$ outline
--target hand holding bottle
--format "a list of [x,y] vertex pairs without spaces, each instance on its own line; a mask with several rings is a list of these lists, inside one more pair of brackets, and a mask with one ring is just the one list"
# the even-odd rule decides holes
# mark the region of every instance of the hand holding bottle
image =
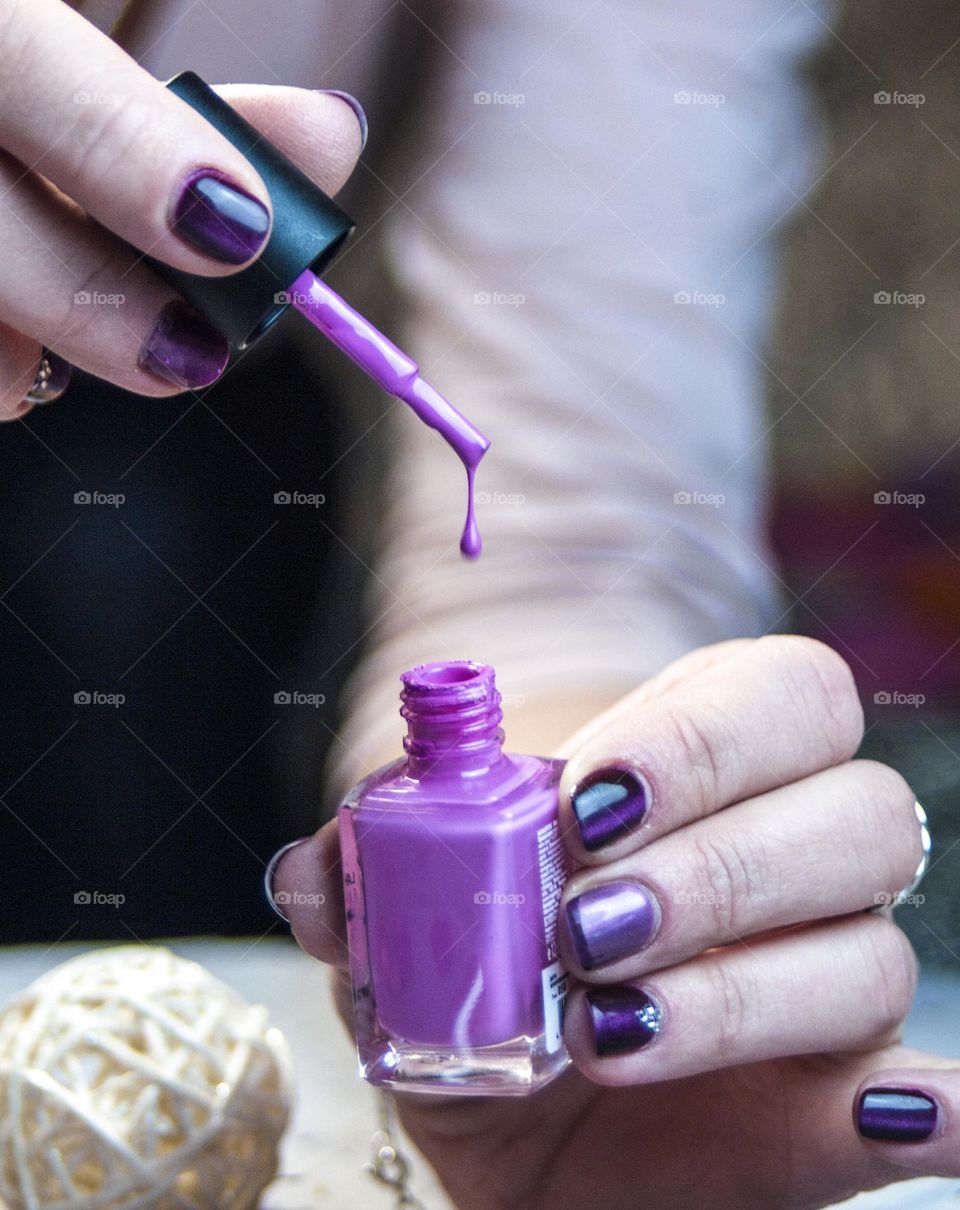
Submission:
[[[567,1005],[565,1039],[575,1067],[531,1098],[399,1096],[402,1119],[461,1207],[483,1210],[605,1207],[632,1210],[638,1200],[660,1207],[791,1207],[824,1205],[919,1173],[958,1174],[960,1071],[947,1060],[902,1048],[897,1040],[915,988],[916,966],[908,941],[885,913],[863,911],[911,882],[922,844],[911,792],[900,776],[882,764],[850,760],[862,737],[862,715],[849,669],[828,647],[798,637],[728,642],[693,653],[661,672],[573,738],[560,787],[561,831],[578,870],[565,887],[560,913],[561,951],[576,982]],[[336,968],[338,1002],[352,1025],[336,826],[283,851],[272,870],[272,891],[286,893],[294,936],[307,951]],[[323,910],[306,898],[293,892],[324,891]]]
[[[228,141],[61,0],[0,0],[0,179],[0,237],[5,253],[0,275],[0,419],[16,419],[64,389],[71,363],[132,391],[149,396],[165,396],[209,384],[223,371],[227,358],[226,339],[143,263],[144,254],[191,273],[216,277],[234,273],[255,258],[270,235],[271,203],[260,177]],[[232,86],[221,92],[328,193],[340,188],[354,166],[363,142],[357,111],[339,95],[286,87]],[[43,345],[52,351],[46,383],[31,400]]]

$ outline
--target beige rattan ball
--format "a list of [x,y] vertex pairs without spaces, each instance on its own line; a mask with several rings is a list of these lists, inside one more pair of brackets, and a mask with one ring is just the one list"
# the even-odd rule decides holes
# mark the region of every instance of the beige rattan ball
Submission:
[[249,1005],[201,966],[160,947],[122,946],[95,951],[67,961],[41,977],[11,1001],[0,1016],[0,1195],[10,1210],[247,1210],[276,1173],[278,1141],[287,1122],[292,1095],[292,1065],[281,1032],[269,1027],[265,1008]]

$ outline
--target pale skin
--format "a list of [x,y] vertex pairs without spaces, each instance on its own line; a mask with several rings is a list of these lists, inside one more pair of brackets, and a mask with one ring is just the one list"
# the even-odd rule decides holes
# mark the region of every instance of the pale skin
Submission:
[[[23,399],[35,380],[43,344],[71,364],[141,395],[161,398],[183,389],[137,366],[138,353],[165,306],[178,296],[142,262],[142,253],[197,275],[224,276],[244,268],[206,255],[172,231],[172,215],[185,180],[197,169],[212,168],[269,209],[271,201],[257,173],[230,143],[108,39],[59,0],[0,0],[0,217],[0,243],[5,251],[0,272],[0,419],[15,421],[31,410]],[[218,91],[328,193],[335,193],[349,176],[361,149],[361,129],[352,108],[340,98],[300,88],[234,85]],[[77,293],[123,299],[122,305],[76,305]]]
[[[911,789],[890,768],[851,760],[863,729],[850,672],[832,651],[801,639],[771,638],[718,645],[689,655],[609,708],[604,698],[528,706],[530,730],[557,740],[544,746],[570,757],[560,796],[564,838],[579,869],[564,898],[615,875],[646,881],[670,906],[650,947],[605,969],[581,971],[565,937],[563,953],[576,978],[565,1030],[574,1068],[544,1092],[526,1100],[400,1098],[404,1123],[464,1210],[610,1207],[814,1207],[920,1173],[960,1176],[960,1068],[944,1059],[904,1049],[897,1040],[917,979],[913,955],[887,915],[862,912],[876,893],[908,883],[920,853]],[[270,209],[263,183],[233,147],[59,0],[0,0],[0,243],[0,419],[21,419],[44,344],[72,364],[143,396],[170,396],[179,388],[137,367],[138,351],[173,292],[141,263],[143,252],[188,271],[216,276],[238,272],[182,241],[171,229],[171,214],[184,180],[199,167],[213,167]],[[337,98],[301,89],[234,86],[223,94],[327,192],[337,192],[361,151],[361,132],[352,108]],[[333,967],[338,1003],[349,1014],[336,832],[330,824],[279,861],[275,889],[326,891],[323,910],[291,903],[293,932],[304,949]],[[585,774],[612,761],[629,763],[648,780],[654,796],[647,825],[601,852],[584,851],[570,813],[569,793]],[[649,1048],[633,1055],[597,1058],[583,1006],[588,985],[639,983],[664,1006],[663,1031]],[[862,1089],[877,1085],[920,1088],[940,1103],[940,1127],[926,1143],[867,1142],[854,1129],[854,1109]],[[723,909],[670,902],[671,888],[723,886]],[[123,308],[75,306],[78,291],[124,296]]]
[[[865,912],[878,892],[896,891],[911,881],[922,851],[912,791],[898,773],[880,763],[852,760],[862,737],[862,714],[849,668],[831,649],[802,637],[776,636],[718,644],[686,655],[578,731],[559,751],[569,758],[560,789],[562,831],[578,870],[565,888],[563,904],[590,886],[628,877],[653,888],[664,907],[659,933],[643,951],[596,970],[582,970],[561,923],[563,956],[576,979],[564,1030],[574,1069],[532,1099],[397,1097],[404,1124],[463,1210],[634,1209],[639,1203],[663,1207],[818,1207],[918,1174],[960,1174],[960,1065],[900,1046],[899,1037],[916,986],[917,966],[908,941],[887,912]],[[334,967],[336,1000],[347,1022],[350,1014],[336,831],[332,823],[282,857],[273,876],[275,891],[325,891],[325,907],[289,899],[293,933],[304,950]],[[628,765],[647,778],[654,802],[641,829],[593,853],[582,848],[569,794],[588,772],[613,764]],[[632,1054],[598,1057],[584,1000],[589,985],[640,986],[664,1008],[663,1026],[653,1044]],[[920,1089],[940,1104],[934,1136],[921,1144],[868,1141],[857,1132],[854,1111],[863,1090],[877,1086]]]

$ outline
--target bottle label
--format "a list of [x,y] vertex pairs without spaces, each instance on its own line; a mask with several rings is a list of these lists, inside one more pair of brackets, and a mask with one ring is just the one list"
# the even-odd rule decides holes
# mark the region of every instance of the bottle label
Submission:
[[546,953],[549,964],[541,971],[544,1009],[545,1043],[548,1053],[555,1053],[562,1044],[563,1015],[567,986],[567,977],[558,960],[557,935],[557,914],[567,871],[565,853],[560,836],[557,819],[552,821],[537,831],[537,844]]
[[557,915],[561,896],[566,877],[566,861],[557,821],[553,820],[548,824],[540,828],[537,833],[537,844],[546,950],[548,961],[555,962],[558,956],[557,943]]
[[567,974],[558,962],[542,969],[542,982],[544,1006],[544,1043],[548,1053],[554,1053],[561,1048],[563,1039],[563,1029],[564,1011],[567,988]]

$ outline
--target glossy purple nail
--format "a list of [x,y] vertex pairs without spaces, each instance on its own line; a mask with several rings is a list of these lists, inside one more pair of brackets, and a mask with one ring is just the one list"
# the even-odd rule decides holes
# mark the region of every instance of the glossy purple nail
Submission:
[[229,345],[225,337],[195,310],[181,300],[174,300],[164,307],[153,329],[141,348],[138,360],[139,367],[181,387],[194,388],[208,385],[217,379],[226,367],[229,356]]
[[282,858],[291,850],[301,845],[312,837],[307,836],[292,841],[283,846],[273,854],[265,870],[264,879],[264,891],[269,904],[280,918],[288,923],[288,918],[278,905],[287,902],[283,892],[274,892],[274,880],[276,872]]
[[637,953],[651,942],[660,924],[660,907],[653,894],[638,883],[627,881],[615,881],[586,891],[569,901],[566,907],[567,926],[581,965],[585,970],[591,970]]
[[661,1029],[662,1012],[643,991],[629,986],[591,988],[586,997],[590,1013],[597,1056],[603,1057],[635,1051],[647,1045]]
[[270,228],[269,210],[257,199],[228,181],[224,175],[209,167],[195,170],[188,178],[176,203],[171,224],[172,230],[184,240],[209,256],[229,264],[240,264],[252,258],[262,248]]
[[863,1092],[858,1109],[857,1122],[859,1132],[866,1138],[897,1142],[916,1142],[926,1140],[936,1129],[938,1117],[937,1103],[931,1098],[918,1090],[903,1089],[871,1088]]
[[348,104],[353,110],[359,124],[361,133],[361,152],[365,148],[368,136],[368,121],[364,110],[361,104],[352,94],[339,90],[319,90],[325,95],[336,97]]
[[589,774],[573,791],[572,808],[579,827],[584,848],[592,851],[625,835],[639,826],[649,806],[647,790],[635,773],[624,769],[604,768]]

